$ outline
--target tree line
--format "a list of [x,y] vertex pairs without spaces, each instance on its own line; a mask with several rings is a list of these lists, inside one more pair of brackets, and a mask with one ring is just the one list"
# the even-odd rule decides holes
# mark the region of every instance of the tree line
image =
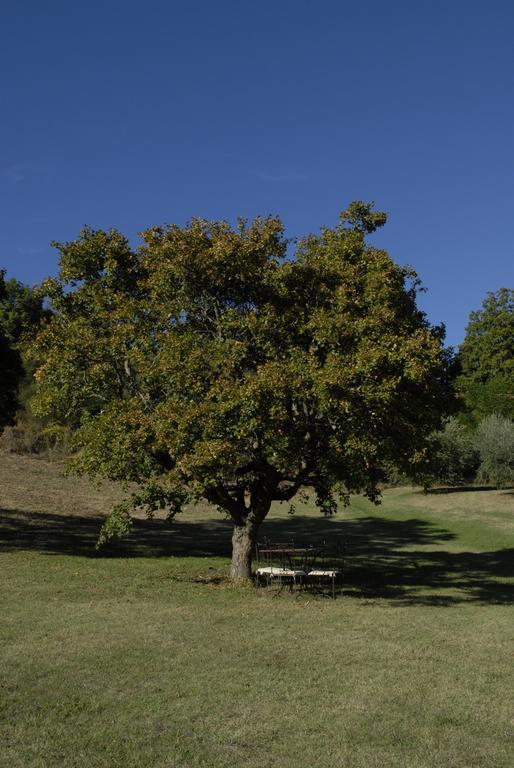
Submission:
[[371,247],[366,238],[387,220],[369,204],[354,202],[343,212],[337,225],[299,240],[292,255],[281,221],[275,217],[238,222],[237,226],[195,219],[186,226],[153,227],[143,232],[141,245],[134,250],[120,232],[85,229],[75,241],[55,244],[60,256],[60,274],[31,289],[14,280],[0,280],[0,352],[3,372],[0,387],[0,416],[6,428],[2,441],[10,450],[60,450],[70,454],[70,471],[136,483],[138,488],[109,515],[102,530],[101,541],[130,530],[130,509],[143,506],[149,515],[162,508],[172,517],[187,503],[203,497],[216,504],[234,523],[232,575],[240,579],[250,575],[252,549],[260,526],[273,501],[290,502],[302,487],[312,488],[321,512],[330,514],[354,492],[378,501],[384,482],[459,483],[476,480],[502,486],[514,481],[514,291],[505,287],[485,298],[482,308],[471,313],[464,341],[456,354],[444,345],[444,326],[432,326],[415,303],[420,280],[412,270],[398,266],[384,250]]

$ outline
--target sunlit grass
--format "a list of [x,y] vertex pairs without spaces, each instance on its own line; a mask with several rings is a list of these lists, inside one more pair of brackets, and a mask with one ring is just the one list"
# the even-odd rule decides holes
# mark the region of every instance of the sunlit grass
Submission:
[[0,680],[0,764],[14,768],[94,767],[170,768],[247,766],[251,768],[511,768],[514,743],[514,496],[512,492],[482,491],[424,495],[409,488],[387,491],[379,508],[360,498],[331,521],[320,518],[310,504],[299,504],[294,518],[278,505],[266,523],[263,535],[302,541],[343,535],[348,541],[344,596],[334,601],[326,598],[233,587],[226,581],[231,526],[205,505],[181,516],[170,529],[162,522],[139,522],[132,538],[99,556],[93,549],[101,514],[120,494],[112,485],[95,492],[86,481],[64,480],[56,467],[34,459],[0,456],[2,602]]

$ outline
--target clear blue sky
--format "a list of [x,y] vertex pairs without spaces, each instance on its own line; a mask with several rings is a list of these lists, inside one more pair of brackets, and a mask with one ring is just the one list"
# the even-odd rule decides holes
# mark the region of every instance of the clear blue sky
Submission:
[[461,342],[469,311],[480,306],[486,292],[514,285],[514,8],[513,0],[372,0],[365,2],[338,0],[122,0],[0,0],[1,133],[0,152],[0,268],[29,284],[57,271],[57,258],[49,241],[73,239],[83,225],[119,228],[133,240],[142,228],[164,222],[184,223],[193,216],[234,220],[237,215],[279,213],[292,237],[336,222],[339,211],[353,199],[373,200],[390,215],[388,226],[374,237],[400,263],[414,265],[428,291],[420,300],[432,322],[446,322],[449,344]]

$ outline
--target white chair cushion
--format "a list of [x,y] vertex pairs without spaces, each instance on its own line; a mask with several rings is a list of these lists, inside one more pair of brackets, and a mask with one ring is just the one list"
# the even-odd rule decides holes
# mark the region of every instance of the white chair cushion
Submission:
[[320,577],[328,577],[332,578],[336,576],[340,573],[340,569],[323,570],[325,569],[313,569],[308,572],[307,576]]
[[286,576],[293,577],[297,577],[304,576],[305,572],[302,570],[296,570],[274,566],[267,566],[263,567],[256,568],[256,575],[264,575],[281,577]]

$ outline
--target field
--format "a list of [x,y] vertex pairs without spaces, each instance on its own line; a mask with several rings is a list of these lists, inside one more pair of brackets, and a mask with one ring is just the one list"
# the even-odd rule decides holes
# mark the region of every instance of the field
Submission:
[[96,489],[85,480],[63,479],[60,467],[37,459],[4,455],[0,457],[0,557],[2,578],[0,664],[0,765],[12,768],[229,768],[511,768],[514,748],[514,491],[470,490],[424,494],[411,488],[386,491],[383,505],[375,507],[360,498],[332,519],[321,518],[309,503],[298,504],[295,517],[278,505],[266,523],[263,534],[277,539],[292,536],[298,541],[344,535],[349,546],[344,596],[336,599],[232,587],[226,580],[231,526],[206,505],[197,507],[173,522],[138,520],[133,536],[99,554],[93,550],[101,516],[121,491],[112,485]]

